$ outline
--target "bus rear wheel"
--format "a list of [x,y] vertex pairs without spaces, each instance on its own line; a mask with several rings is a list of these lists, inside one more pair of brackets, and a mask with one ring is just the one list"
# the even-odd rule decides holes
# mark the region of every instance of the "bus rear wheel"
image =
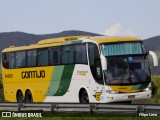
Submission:
[[32,103],[33,101],[32,95],[30,91],[27,91],[25,97],[25,102],[28,103]]
[[89,98],[87,93],[86,90],[83,90],[81,94],[79,100],[80,98],[80,103],[89,103]]
[[18,91],[17,94],[17,101],[18,103],[22,103],[24,99],[23,100],[23,95],[22,91]]

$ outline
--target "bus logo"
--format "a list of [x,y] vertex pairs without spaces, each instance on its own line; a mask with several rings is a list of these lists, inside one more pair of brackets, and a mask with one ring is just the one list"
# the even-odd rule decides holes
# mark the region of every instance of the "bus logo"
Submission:
[[88,71],[82,71],[78,70],[77,73],[77,75],[83,76],[87,76],[85,75],[88,74]]
[[45,78],[45,71],[43,70],[39,70],[41,71],[22,71],[21,74],[22,79],[36,78]]
[[95,95],[93,95],[97,101],[100,101],[100,97],[102,93],[103,92],[96,92]]

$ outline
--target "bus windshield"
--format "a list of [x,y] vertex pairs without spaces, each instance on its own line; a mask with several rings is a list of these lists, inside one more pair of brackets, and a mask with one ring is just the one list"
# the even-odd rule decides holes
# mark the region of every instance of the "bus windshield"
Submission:
[[121,84],[138,83],[149,82],[150,80],[149,76],[150,76],[149,66],[147,57],[145,56],[126,56],[124,57],[115,57],[107,58],[106,56],[107,62],[107,70],[105,71],[106,79],[106,83],[111,84]]
[[150,72],[149,67],[148,58],[146,54],[144,54],[144,50],[145,51],[142,43],[140,42],[124,42],[126,43],[122,43],[104,44],[102,46],[102,52],[105,57],[106,57],[107,63],[107,69],[105,72],[106,84],[131,84],[149,82],[150,80]]

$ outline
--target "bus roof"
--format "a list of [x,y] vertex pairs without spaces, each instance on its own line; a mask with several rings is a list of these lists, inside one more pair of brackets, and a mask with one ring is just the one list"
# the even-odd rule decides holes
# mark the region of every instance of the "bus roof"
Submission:
[[91,37],[89,38],[99,44],[103,43],[107,43],[120,42],[128,42],[131,41],[129,42],[136,41],[141,41],[141,39],[136,37],[126,36],[108,36],[110,37],[106,36],[99,36],[95,37]]
[[28,46],[19,46],[21,47],[10,46],[10,47],[3,50],[2,52],[8,52],[13,51],[26,50],[36,48],[41,48],[53,46],[59,46],[63,44],[63,43],[67,43],[69,44],[73,42],[73,43],[77,43],[75,42],[80,40],[82,41],[88,39],[91,43],[92,41],[98,43],[96,44],[106,43],[121,42],[127,42],[131,41],[129,42],[136,41],[141,41],[141,39],[135,37],[125,36],[115,36],[111,37],[105,36],[98,36],[94,37],[88,36],[68,36],[70,37],[65,37],[55,38],[47,39],[39,41],[37,44],[32,44]]

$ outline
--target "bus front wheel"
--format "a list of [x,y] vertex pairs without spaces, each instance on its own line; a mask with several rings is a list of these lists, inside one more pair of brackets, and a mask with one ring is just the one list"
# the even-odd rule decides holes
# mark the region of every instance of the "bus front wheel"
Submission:
[[33,101],[32,95],[30,91],[28,90],[26,93],[25,98],[25,102],[28,103],[32,103]]
[[86,90],[84,90],[80,92],[80,97],[79,100],[80,98],[80,103],[89,103],[89,98],[87,93]]

